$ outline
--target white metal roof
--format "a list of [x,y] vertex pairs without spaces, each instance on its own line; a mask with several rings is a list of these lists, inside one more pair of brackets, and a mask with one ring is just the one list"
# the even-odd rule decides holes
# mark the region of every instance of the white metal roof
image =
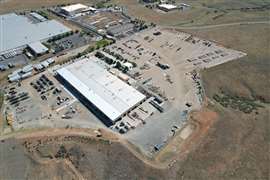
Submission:
[[168,9],[173,9],[178,7],[172,4],[160,4],[159,7],[160,7]]
[[22,68],[22,72],[26,73],[32,71],[33,70],[33,66],[34,65],[30,64],[28,65],[27,65]]
[[46,68],[47,67],[50,65],[46,60],[42,62],[41,61],[41,65]]
[[94,11],[98,10],[95,8],[90,6],[90,8],[89,6],[86,10]]
[[41,15],[35,12],[31,12],[33,13],[30,13],[30,15],[42,22],[46,21],[47,19]]
[[85,5],[78,3],[80,4],[75,4],[63,7],[61,8],[64,10],[68,12],[72,12],[77,10],[84,9],[88,8],[89,7]]
[[41,41],[60,34],[65,33],[70,31],[71,30],[57,21],[53,20],[48,20],[43,22],[37,23],[32,23],[26,16],[18,15],[14,13],[12,13],[8,14],[0,15],[0,53],[14,49],[18,47],[25,46],[30,43],[38,41]]
[[48,51],[48,48],[45,46],[40,42],[36,42],[28,44],[28,47],[34,51],[35,53],[40,54],[44,53]]
[[91,57],[90,59],[86,58],[82,60],[76,62],[61,69],[57,70],[58,74],[67,81],[92,103],[104,113],[108,117],[113,121],[120,117],[120,116],[146,97],[138,91],[104,69],[96,62],[99,61],[96,57]]
[[7,77],[10,79],[8,80],[12,82],[20,80],[21,78],[22,77],[18,74],[14,74],[13,76]]

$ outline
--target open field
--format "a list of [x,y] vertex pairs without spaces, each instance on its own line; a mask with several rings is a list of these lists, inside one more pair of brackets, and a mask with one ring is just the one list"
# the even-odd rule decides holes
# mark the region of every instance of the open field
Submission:
[[[21,179],[25,178],[30,179],[114,179],[141,179],[149,176],[157,178],[161,176],[166,177],[160,171],[150,167],[146,167],[141,161],[122,145],[113,137],[104,135],[104,138],[95,138],[94,134],[89,131],[80,129],[73,129],[59,130],[55,130],[35,132],[34,136],[30,133],[25,133],[25,135],[15,139],[11,138],[6,140],[2,140],[1,143],[0,153],[2,154],[0,158],[1,162],[6,161],[8,165],[1,163],[0,176],[9,179]],[[14,168],[18,169],[15,173],[13,170]],[[49,136],[45,135],[49,132]],[[4,159],[8,156],[8,160]],[[132,165],[128,163],[132,161]]]
[[[127,7],[127,11],[130,15],[144,19],[148,21],[163,25],[176,26],[192,26],[197,25],[216,24],[220,24],[232,22],[251,21],[262,21],[269,20],[269,15],[268,10],[259,11],[257,10],[241,11],[236,9],[251,7],[259,7],[270,4],[270,1],[266,1],[260,0],[259,1],[253,0],[246,1],[242,0],[230,1],[225,0],[215,1],[204,0],[200,1],[191,1],[185,2],[192,6],[191,10],[181,11],[174,11],[167,13],[165,13],[147,8],[140,4],[136,1],[122,0],[112,0],[116,4],[120,4]],[[236,10],[231,10],[233,8]]]
[[[127,12],[129,15],[162,25],[177,26],[189,26],[211,24],[219,24],[235,22],[249,21],[264,21],[269,20],[269,14],[267,9],[261,10],[251,8],[259,8],[263,6],[270,6],[270,0],[249,0],[247,1],[243,0],[229,1],[225,0],[215,1],[204,0],[200,1],[193,1],[186,2],[192,6],[191,10],[183,11],[175,11],[167,13],[162,13],[158,11],[152,10],[145,7],[137,1],[125,0],[112,0],[106,4],[115,4],[123,6],[127,8]],[[94,3],[98,1],[94,0],[89,1],[85,0],[63,0],[59,1],[53,0],[40,1],[30,0],[23,0],[23,4],[21,0],[5,0],[0,2],[0,13],[4,13],[16,10],[31,9],[51,6],[61,4],[73,3],[77,2],[88,3]],[[250,8],[245,11],[241,10],[241,8]]]
[[[219,113],[219,119],[211,129],[208,135],[194,153],[189,154],[188,160],[183,163],[185,168],[178,171],[179,177],[185,177],[188,179],[195,179],[199,177],[207,179],[269,179],[269,169],[266,167],[269,162],[269,157],[266,152],[269,147],[267,142],[269,142],[269,117],[269,104],[264,104],[265,107],[249,114],[246,114],[232,108],[225,108],[216,103],[210,108]],[[247,52],[248,56],[236,61],[228,63],[203,71],[203,80],[206,90],[207,96],[211,98],[215,94],[225,91],[233,96],[237,96],[269,102],[269,92],[270,87],[269,78],[269,33],[270,27],[267,25],[248,25],[240,26],[201,30],[187,31],[202,37],[212,39],[222,43],[227,46]],[[193,166],[192,170],[186,167]],[[260,37],[255,35],[260,33]],[[194,172],[194,167],[198,170]]]
[[[262,100],[266,102],[270,102],[270,97],[268,92],[270,88],[269,78],[270,74],[269,69],[270,63],[269,59],[270,55],[270,47],[269,43],[270,39],[269,30],[270,32],[270,25],[242,25],[222,28],[199,30],[184,30],[204,38],[216,40],[214,41],[221,42],[226,46],[231,47],[242,51],[247,52],[248,56],[243,58],[240,60],[229,63],[209,69],[203,72],[203,77],[207,77],[204,83],[207,88],[206,92],[209,97],[212,97],[217,91],[221,90],[249,98],[253,98]],[[260,36],[254,36],[254,32],[258,32]],[[223,33],[223,37],[219,35]],[[221,84],[218,86],[214,85]]]
[[[236,23],[269,23],[269,16],[270,0],[252,0],[246,1],[242,0],[232,1],[227,1],[223,0],[219,1],[211,1],[207,0],[199,1],[193,1],[188,2],[192,7],[191,9],[184,11],[174,11],[167,13],[165,13],[144,7],[144,5],[137,2],[138,1],[122,0],[112,0],[105,4],[109,5],[114,4],[119,5],[125,8],[125,12],[132,17],[134,17],[145,20],[148,22],[153,22],[159,25],[174,27],[187,27],[211,25],[228,25]],[[15,11],[29,10],[57,5],[80,2],[92,5],[98,2],[97,0],[85,1],[87,0],[63,0],[59,1],[53,0],[41,1],[23,0],[23,2],[16,0],[5,0],[0,2],[0,14]],[[60,18],[44,10],[48,14],[50,18],[55,18],[74,30],[80,28],[71,23]]]

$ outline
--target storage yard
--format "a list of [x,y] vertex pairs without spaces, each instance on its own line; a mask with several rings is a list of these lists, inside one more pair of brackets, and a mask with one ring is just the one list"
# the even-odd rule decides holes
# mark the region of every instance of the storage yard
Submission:
[[125,33],[132,32],[134,27],[134,26],[131,22],[130,24],[130,19],[121,12],[119,11],[114,12],[109,10],[105,11],[99,11],[95,13],[92,13],[88,15],[79,16],[71,19],[71,21],[75,22],[75,23],[84,28],[96,31],[101,34],[105,34],[107,33],[113,36],[125,35]]
[[[201,108],[204,92],[199,73],[200,69],[211,67],[245,56],[245,53],[226,48],[211,41],[204,40],[183,32],[177,32],[157,27],[130,36],[102,49],[98,50],[67,65],[51,67],[40,74],[33,76],[22,81],[19,86],[6,88],[18,89],[17,92],[7,92],[16,100],[9,101],[7,113],[9,118],[14,117],[13,125],[14,129],[29,127],[41,126],[58,127],[72,126],[79,127],[108,127],[113,131],[118,132],[141,149],[145,154],[152,156],[157,152],[180,130],[188,124],[187,120],[189,112]],[[13,93],[19,96],[23,95],[28,97],[13,97]],[[20,74],[22,78],[27,75]],[[39,66],[35,65],[35,70]]]
[[102,36],[107,35],[111,38],[121,38],[127,36],[144,29],[145,29],[149,26],[145,24],[145,21],[130,17],[125,11],[122,7],[115,6],[104,8],[97,9],[91,6],[87,6],[82,4],[72,4],[72,5],[61,7],[53,7],[48,10],[58,16],[65,19],[68,22],[73,24],[88,32],[94,32]]
[[162,112],[158,111],[146,119],[144,125],[138,127],[133,131],[131,131],[125,135],[130,141],[141,146],[142,149],[148,152],[152,152],[159,151],[178,130],[184,127],[189,112],[192,110],[200,109],[204,93],[203,87],[201,83],[199,72],[200,69],[212,67],[247,55],[241,52],[226,48],[211,41],[203,40],[183,32],[176,32],[169,30],[157,28],[139,33],[119,41],[103,50],[111,54],[120,54],[123,58],[136,63],[138,66],[127,73],[139,83],[149,94],[162,100]]
[[12,84],[5,88],[7,95],[7,99],[6,114],[13,118],[12,119],[11,124],[14,130],[43,127],[67,127],[71,126],[78,127],[105,127],[96,117],[90,113],[88,109],[83,106],[79,101],[57,81],[50,72],[46,71],[42,73],[21,81],[20,85],[16,84]]

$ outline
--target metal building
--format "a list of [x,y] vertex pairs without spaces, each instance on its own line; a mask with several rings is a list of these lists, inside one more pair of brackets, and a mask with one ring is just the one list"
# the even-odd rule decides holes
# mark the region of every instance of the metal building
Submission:
[[174,10],[179,8],[175,5],[171,4],[162,4],[158,5],[158,8],[166,12],[167,12]]
[[40,42],[35,42],[33,43],[28,44],[28,46],[33,54],[36,56],[44,54],[48,52],[50,50]]
[[4,54],[17,49],[21,49],[25,48],[29,44],[35,42],[41,41],[41,42],[46,40],[52,37],[71,31],[72,30],[57,21],[53,20],[49,20],[42,22],[36,23],[32,23],[27,17],[22,15],[18,15],[14,13],[0,15],[0,55]]
[[98,60],[95,56],[90,58],[86,58],[69,65],[61,69],[57,70],[58,79],[80,99],[80,101],[88,107],[105,125],[110,126],[120,119],[128,112],[139,104],[144,100],[145,100],[146,96],[141,93],[131,86],[127,84],[114,75],[109,72],[98,64]]
[[61,7],[61,13],[62,13],[67,16],[74,16],[78,13],[80,13],[89,8],[88,7],[88,6],[81,4],[74,4],[72,5]]

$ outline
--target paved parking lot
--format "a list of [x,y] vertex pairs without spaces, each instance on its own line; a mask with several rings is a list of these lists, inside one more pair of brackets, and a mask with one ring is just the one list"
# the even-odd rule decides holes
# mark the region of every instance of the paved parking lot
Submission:
[[15,56],[14,57],[8,58],[7,59],[1,56],[0,59],[0,66],[8,66],[8,64],[12,64],[16,66],[28,64],[31,61],[23,54]]
[[137,145],[143,152],[150,156],[152,156],[155,152],[155,147],[161,149],[175,133],[175,131],[179,130],[186,122],[187,118],[185,113],[181,113],[180,109],[177,109],[173,107],[168,108],[164,113],[159,113],[157,112],[146,121],[146,124],[137,127],[135,130],[131,131],[124,135],[125,137],[133,143]]
[[92,42],[96,41],[96,36],[91,34],[89,35],[77,33],[76,33],[72,35],[61,39],[51,43],[53,49],[57,52],[64,50],[72,49],[75,48],[80,47]]

